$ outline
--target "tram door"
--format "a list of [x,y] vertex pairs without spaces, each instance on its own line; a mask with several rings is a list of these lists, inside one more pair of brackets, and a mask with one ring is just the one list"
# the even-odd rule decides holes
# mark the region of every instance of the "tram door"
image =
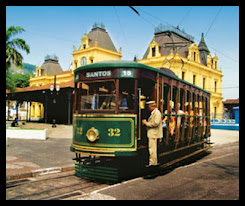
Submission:
[[148,120],[149,116],[150,116],[150,112],[146,104],[147,101],[153,100],[154,86],[155,83],[154,82],[149,80],[144,79],[139,81],[138,94],[138,135],[138,141],[139,139],[142,145],[147,144],[147,136],[146,125],[145,127],[142,123],[143,118],[144,119]]

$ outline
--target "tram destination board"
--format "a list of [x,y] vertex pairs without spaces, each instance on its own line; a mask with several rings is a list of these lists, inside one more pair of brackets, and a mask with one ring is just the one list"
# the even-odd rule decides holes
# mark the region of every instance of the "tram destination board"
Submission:
[[120,78],[134,78],[135,74],[134,76],[134,69],[120,69]]

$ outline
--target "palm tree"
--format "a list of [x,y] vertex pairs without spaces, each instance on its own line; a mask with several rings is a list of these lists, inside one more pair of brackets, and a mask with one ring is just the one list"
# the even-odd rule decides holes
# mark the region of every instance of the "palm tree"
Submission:
[[17,48],[22,50],[26,51],[27,55],[28,53],[29,55],[30,49],[28,44],[26,44],[25,40],[18,38],[11,38],[15,35],[24,31],[25,31],[22,27],[18,26],[11,26],[6,29],[6,72],[12,63],[17,65],[15,66],[22,66],[23,64],[22,59],[23,61],[23,58],[21,54],[16,50]]

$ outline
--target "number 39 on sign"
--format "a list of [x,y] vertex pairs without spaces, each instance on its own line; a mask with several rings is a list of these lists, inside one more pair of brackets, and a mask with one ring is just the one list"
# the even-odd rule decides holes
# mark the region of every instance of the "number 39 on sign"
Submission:
[[120,69],[120,77],[123,78],[134,78],[134,69]]

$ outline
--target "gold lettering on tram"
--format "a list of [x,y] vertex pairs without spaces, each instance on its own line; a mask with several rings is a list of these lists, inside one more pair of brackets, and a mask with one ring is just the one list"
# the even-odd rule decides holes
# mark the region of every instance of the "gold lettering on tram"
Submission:
[[109,128],[108,131],[108,136],[111,137],[117,137],[121,136],[121,130],[118,128],[112,129],[114,128]]
[[83,128],[77,128],[77,134],[82,135],[83,131]]

